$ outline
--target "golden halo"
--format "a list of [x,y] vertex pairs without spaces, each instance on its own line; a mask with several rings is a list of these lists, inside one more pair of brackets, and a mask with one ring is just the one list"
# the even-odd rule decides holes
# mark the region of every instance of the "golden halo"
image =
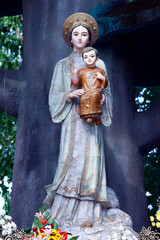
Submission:
[[90,30],[91,34],[91,38],[89,44],[89,46],[92,46],[96,41],[98,37],[98,31],[99,33],[98,26],[98,25],[96,21],[91,15],[85,13],[79,12],[81,13],[76,13],[68,17],[64,23],[63,28],[63,37],[67,44],[71,47],[73,47],[71,42],[70,39],[70,33],[71,31],[74,27],[74,25],[81,24],[84,26],[86,25]]

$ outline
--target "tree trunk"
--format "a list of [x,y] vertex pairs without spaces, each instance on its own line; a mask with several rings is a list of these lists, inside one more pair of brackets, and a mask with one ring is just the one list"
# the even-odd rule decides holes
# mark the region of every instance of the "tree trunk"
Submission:
[[108,73],[111,84],[111,88],[113,99],[113,118],[112,125],[106,129],[104,126],[104,133],[105,149],[106,163],[107,181],[109,186],[114,189],[120,202],[120,208],[131,216],[134,224],[133,228],[140,232],[142,226],[147,226],[148,220],[147,202],[144,189],[144,180],[142,160],[142,155],[141,155],[135,133],[136,129],[135,119],[136,115],[134,86],[133,71],[131,63],[130,39],[125,36],[112,39],[105,50],[100,56],[102,55],[108,67]]

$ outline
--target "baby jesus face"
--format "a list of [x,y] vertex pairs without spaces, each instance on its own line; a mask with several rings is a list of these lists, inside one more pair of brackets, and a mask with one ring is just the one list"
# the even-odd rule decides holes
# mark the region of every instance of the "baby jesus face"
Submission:
[[98,59],[94,50],[92,50],[88,52],[83,54],[83,60],[85,63],[87,67],[94,67],[96,62]]

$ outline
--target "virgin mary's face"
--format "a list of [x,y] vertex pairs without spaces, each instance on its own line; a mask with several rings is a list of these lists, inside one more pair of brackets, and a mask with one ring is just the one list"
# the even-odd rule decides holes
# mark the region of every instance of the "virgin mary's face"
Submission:
[[80,52],[86,47],[89,42],[89,34],[88,30],[84,27],[82,26],[80,26],[76,27],[74,30],[73,28],[71,41],[72,45],[73,43],[74,51]]

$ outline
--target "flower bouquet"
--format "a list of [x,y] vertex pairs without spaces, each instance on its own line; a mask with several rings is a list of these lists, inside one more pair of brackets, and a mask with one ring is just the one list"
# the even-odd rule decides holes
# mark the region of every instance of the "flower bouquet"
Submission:
[[35,214],[33,225],[32,224],[32,228],[33,229],[29,228],[24,231],[29,235],[23,239],[26,240],[66,240],[76,240],[78,237],[79,236],[68,238],[69,235],[73,235],[71,234],[66,232],[60,231],[62,230],[58,228],[58,225],[50,215],[45,206],[44,204],[40,209],[40,212]]
[[5,215],[5,211],[3,210],[0,211],[0,240],[16,239],[27,240],[75,240],[79,237],[77,236],[69,238],[72,234],[70,233],[65,232],[58,228],[58,225],[50,215],[45,206],[44,204],[40,209],[40,212],[35,214],[34,221],[32,227],[33,228],[28,228],[19,232],[16,225],[12,220],[12,216]]

